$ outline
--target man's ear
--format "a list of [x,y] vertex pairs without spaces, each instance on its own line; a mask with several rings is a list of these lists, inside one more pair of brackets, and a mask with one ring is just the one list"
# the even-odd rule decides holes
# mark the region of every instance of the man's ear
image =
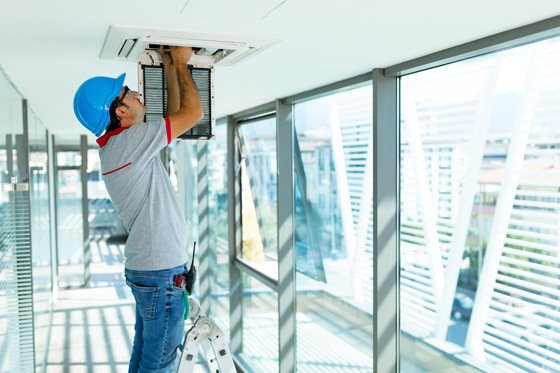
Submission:
[[129,113],[126,107],[124,106],[119,106],[115,111],[116,115],[122,120],[122,119],[128,117],[129,115]]

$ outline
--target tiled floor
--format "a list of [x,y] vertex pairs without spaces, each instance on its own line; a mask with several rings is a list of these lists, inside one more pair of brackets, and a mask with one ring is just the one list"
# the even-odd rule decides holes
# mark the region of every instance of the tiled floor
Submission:
[[[45,372],[52,373],[110,372],[114,373],[127,372],[133,337],[134,303],[132,296],[124,281],[122,243],[100,241],[92,244],[91,287],[60,290],[53,314]],[[348,329],[353,325],[345,324],[344,319],[335,313],[327,320],[322,319],[328,304],[323,304],[321,312],[310,308],[306,314],[298,313],[298,372],[370,372],[372,364],[370,354],[371,348],[364,344],[369,335],[367,331],[351,333],[357,339],[348,339]],[[276,295],[264,291],[246,295],[245,306],[249,314],[244,317],[244,333],[247,345],[245,352],[256,372],[265,373],[277,370],[278,362],[278,327]],[[440,372],[458,372],[477,371],[458,367],[447,359],[440,359],[445,368],[436,370]],[[419,373],[427,371],[403,357],[401,361],[402,371]],[[209,372],[200,353],[194,373]],[[69,276],[71,282],[80,282],[82,278]],[[310,303],[321,305],[320,299]],[[82,267],[73,267],[79,271]]]
[[[67,373],[90,372],[98,373],[109,372],[127,372],[134,331],[134,301],[130,292],[124,281],[123,268],[122,244],[102,241],[92,244],[91,287],[60,290],[53,314],[52,327],[49,342],[46,371],[50,373],[61,372]],[[209,372],[199,356],[196,373]]]

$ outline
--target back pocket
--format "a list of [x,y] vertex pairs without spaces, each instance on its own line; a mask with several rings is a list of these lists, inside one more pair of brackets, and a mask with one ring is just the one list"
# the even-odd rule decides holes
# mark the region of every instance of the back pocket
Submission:
[[146,287],[137,285],[127,280],[126,279],[126,283],[131,289],[133,295],[135,299],[137,308],[141,316],[145,320],[150,320],[154,319],[159,289],[158,287]]

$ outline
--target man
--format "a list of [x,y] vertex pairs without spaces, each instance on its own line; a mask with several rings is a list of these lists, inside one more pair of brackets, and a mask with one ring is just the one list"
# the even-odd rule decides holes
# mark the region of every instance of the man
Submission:
[[146,108],[138,99],[138,93],[123,85],[125,73],[117,78],[96,77],[84,82],[75,95],[74,110],[80,122],[98,137],[107,128],[105,134],[98,139],[102,173],[107,190],[129,234],[125,247],[125,279],[136,301],[136,316],[135,333],[129,372],[171,372],[184,329],[185,300],[182,287],[176,286],[176,276],[185,273],[188,257],[186,252],[187,228],[177,195],[157,153],[174,139],[192,127],[204,116],[197,88],[188,71],[187,64],[193,49],[185,47],[171,47],[171,56],[159,49],[165,68],[168,90],[167,117],[161,119],[159,123],[143,123]]

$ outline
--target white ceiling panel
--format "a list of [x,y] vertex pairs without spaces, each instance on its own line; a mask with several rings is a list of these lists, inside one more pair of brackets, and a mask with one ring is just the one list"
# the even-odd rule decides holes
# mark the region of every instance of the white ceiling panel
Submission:
[[264,19],[283,4],[287,0],[195,0],[187,0],[180,13],[196,18],[210,21],[227,20],[234,18],[240,21],[258,21]]

